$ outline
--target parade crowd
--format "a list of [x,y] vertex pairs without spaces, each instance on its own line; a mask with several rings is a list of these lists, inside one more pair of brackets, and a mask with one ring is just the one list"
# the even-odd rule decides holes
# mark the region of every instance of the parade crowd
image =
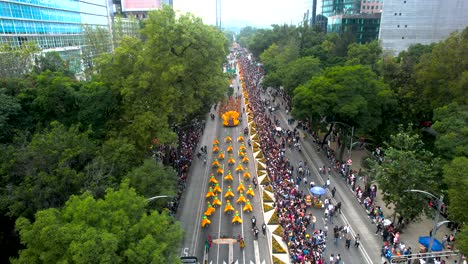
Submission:
[[[270,183],[274,191],[275,199],[275,208],[280,224],[283,229],[282,239],[288,246],[290,256],[293,263],[314,263],[318,264],[325,263],[323,253],[326,248],[326,241],[328,230],[315,229],[316,219],[311,213],[306,213],[305,195],[299,188],[297,177],[295,181],[293,176],[294,172],[301,173],[305,173],[305,164],[292,164],[285,155],[285,151],[286,145],[292,143],[295,148],[300,150],[299,139],[299,131],[294,131],[282,132],[275,130],[279,122],[274,115],[273,119],[267,114],[265,102],[261,97],[262,89],[256,89],[262,74],[261,69],[244,57],[240,57],[240,61],[243,71],[243,76],[245,84],[249,97],[249,110],[254,113],[254,120],[257,127],[257,133],[260,139],[263,152],[265,154],[267,171]],[[340,256],[330,256],[330,261],[333,257],[333,263],[339,263]],[[297,165],[296,170],[294,170],[294,165]]]

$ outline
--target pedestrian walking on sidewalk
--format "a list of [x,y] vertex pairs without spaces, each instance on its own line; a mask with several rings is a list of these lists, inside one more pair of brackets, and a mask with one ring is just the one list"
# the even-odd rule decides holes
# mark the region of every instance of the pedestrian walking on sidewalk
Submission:
[[331,192],[332,192],[332,197],[335,198],[336,189],[334,186]]
[[356,234],[354,247],[358,248],[360,244],[360,235],[358,234]]
[[341,202],[338,202],[335,206],[335,212],[339,212],[341,215]]
[[346,238],[345,245],[348,250],[350,248],[351,240],[351,236],[348,232],[346,235]]
[[337,225],[335,225],[334,230],[334,244],[337,245],[337,243],[339,235],[339,229]]
[[262,228],[262,232],[265,237],[266,235],[266,228],[267,228],[265,223],[263,223]]
[[377,229],[375,233],[376,235],[382,231],[383,227],[383,226],[382,222],[379,221],[377,225]]
[[335,262],[335,264],[340,264],[341,262],[341,258],[340,254],[337,254]]

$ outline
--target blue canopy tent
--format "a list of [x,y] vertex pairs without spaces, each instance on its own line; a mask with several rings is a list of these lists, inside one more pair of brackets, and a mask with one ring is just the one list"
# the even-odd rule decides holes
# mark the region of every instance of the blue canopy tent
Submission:
[[[419,236],[418,242],[422,245],[427,248],[429,247],[430,239],[430,237],[428,236],[421,236],[420,238]],[[434,238],[432,246],[432,251],[441,251],[443,250],[443,246],[442,245],[438,240]]]

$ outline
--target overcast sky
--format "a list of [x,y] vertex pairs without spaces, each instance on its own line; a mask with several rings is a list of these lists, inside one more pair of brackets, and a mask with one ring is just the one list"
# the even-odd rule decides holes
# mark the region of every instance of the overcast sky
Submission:
[[[279,24],[288,23],[297,24],[302,20],[303,16],[307,9],[311,9],[312,4],[312,0],[227,0],[221,0],[222,15],[221,15],[222,21],[242,21],[257,27],[267,27],[272,24]],[[205,24],[216,24],[216,0],[173,0],[174,9],[183,13],[189,12],[203,19]]]

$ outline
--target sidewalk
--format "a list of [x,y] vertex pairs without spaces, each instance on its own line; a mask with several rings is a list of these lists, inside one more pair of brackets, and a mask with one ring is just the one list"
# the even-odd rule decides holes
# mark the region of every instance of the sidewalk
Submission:
[[[400,241],[404,243],[407,247],[411,247],[413,254],[419,253],[421,244],[419,244],[418,239],[421,236],[429,236],[429,232],[432,230],[434,222],[432,217],[428,217],[423,215],[419,221],[406,224],[405,228],[400,233]],[[369,152],[365,150],[353,150],[351,156],[353,162],[352,169],[357,171],[366,169],[362,167],[362,161],[369,156]],[[380,206],[384,214],[385,218],[391,220],[393,223],[393,214],[394,212],[392,206],[386,207],[384,202],[382,199],[382,193],[378,187],[378,192],[374,202],[378,206]],[[445,224],[438,229],[435,238],[441,241],[445,234],[450,235],[451,231]],[[455,256],[446,259],[446,263],[451,263],[455,260],[459,261],[459,257]],[[362,178],[358,177],[356,181],[356,186],[363,186],[364,184]],[[438,222],[445,220],[441,215]]]

